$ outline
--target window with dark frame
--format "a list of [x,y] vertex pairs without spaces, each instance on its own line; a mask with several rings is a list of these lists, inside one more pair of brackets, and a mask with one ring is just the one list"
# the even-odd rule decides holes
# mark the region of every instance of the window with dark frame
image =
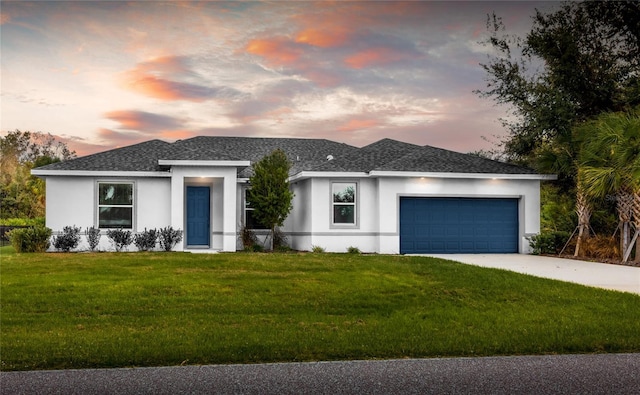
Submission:
[[102,229],[112,229],[114,228],[133,229],[133,206],[134,202],[133,195],[133,182],[126,183],[98,182],[98,227]]
[[251,205],[247,197],[247,192],[249,188],[244,189],[244,217],[245,221],[244,222],[245,228],[249,229],[260,230],[268,229],[269,228],[263,225],[255,218],[253,214],[255,209]]
[[356,202],[357,184],[353,182],[334,182],[332,185],[332,223],[335,225],[356,225]]

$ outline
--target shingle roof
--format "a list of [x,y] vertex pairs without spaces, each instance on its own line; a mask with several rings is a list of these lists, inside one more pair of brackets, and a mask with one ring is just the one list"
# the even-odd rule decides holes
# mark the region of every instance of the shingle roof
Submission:
[[396,171],[442,173],[479,173],[502,174],[536,174],[534,170],[502,162],[486,159],[473,155],[465,154],[429,146],[420,146],[389,139],[384,139],[362,148],[352,155],[324,163],[313,169],[317,171],[358,172],[383,171]]
[[[309,170],[321,163],[327,161],[327,156],[341,157],[357,151],[356,147],[323,139],[279,138],[222,137],[210,137],[202,136],[174,143],[175,147],[165,159],[182,160],[248,160],[253,163],[258,161],[275,150],[280,149],[284,151],[292,165],[290,173],[295,174],[301,171]],[[239,177],[249,177],[251,173],[251,168],[239,169]]]
[[160,171],[158,160],[170,150],[172,144],[159,140],[152,140],[146,142],[102,152],[61,162],[51,164],[38,168],[38,170],[76,170],[99,171]]
[[[82,170],[105,171],[161,171],[158,160],[241,160],[255,162],[277,149],[283,150],[292,164],[291,175],[304,170],[309,170],[321,163],[327,161],[327,156],[341,157],[357,151],[356,147],[324,139],[265,138],[231,137],[215,137],[201,136],[185,140],[181,140],[171,143],[155,140],[126,147],[115,149],[38,168],[38,170]],[[239,169],[239,177],[249,177],[251,168]]]
[[[303,171],[326,172],[355,172],[386,171],[514,174],[535,174],[535,170],[429,146],[421,146],[402,142],[391,139],[384,139],[361,148],[323,139],[277,138],[221,137],[201,136],[172,143],[154,140],[41,167],[37,170],[138,171],[164,171],[158,164],[158,160],[249,160],[252,164],[276,149],[283,150],[292,164],[291,175]],[[251,167],[238,168],[238,177],[245,178],[251,176]],[[329,154],[334,159],[328,160]]]
[[469,154],[464,154],[429,146],[424,146],[417,150],[390,162],[379,165],[371,170],[386,171],[400,171],[421,172],[444,173],[479,173],[502,174],[537,174],[535,170],[515,165],[484,158]]
[[381,164],[389,162],[407,155],[420,149],[420,146],[389,139],[384,139],[361,148],[347,156],[337,158],[319,165],[312,170],[317,171],[331,171],[354,172],[368,172]]

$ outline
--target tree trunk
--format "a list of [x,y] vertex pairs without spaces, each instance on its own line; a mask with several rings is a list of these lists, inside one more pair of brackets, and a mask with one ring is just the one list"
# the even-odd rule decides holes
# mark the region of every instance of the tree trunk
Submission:
[[617,195],[617,203],[616,207],[618,212],[620,224],[620,247],[621,259],[624,259],[624,254],[627,250],[630,240],[629,230],[632,216],[632,209],[634,201],[634,197],[630,190],[623,188]]
[[629,224],[628,222],[624,222],[622,223],[621,224],[621,235],[620,246],[621,256],[624,257],[624,254],[627,250],[629,243]]
[[583,192],[579,190],[577,195],[576,204],[576,211],[578,218],[578,236],[575,250],[573,255],[576,257],[580,256],[582,244],[583,244],[584,240],[588,238],[589,234],[589,225],[591,213],[591,208],[587,199]]
[[[634,192],[633,197],[633,203],[632,207],[633,221],[635,226],[636,232],[640,231],[640,188]],[[640,240],[636,239],[636,244],[635,257],[634,262],[640,262]]]

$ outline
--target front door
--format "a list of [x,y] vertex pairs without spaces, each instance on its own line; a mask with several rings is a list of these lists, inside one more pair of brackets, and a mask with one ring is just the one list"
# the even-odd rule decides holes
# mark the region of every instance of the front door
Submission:
[[187,246],[203,246],[208,247],[210,242],[210,188],[206,186],[187,186],[187,227],[186,236]]

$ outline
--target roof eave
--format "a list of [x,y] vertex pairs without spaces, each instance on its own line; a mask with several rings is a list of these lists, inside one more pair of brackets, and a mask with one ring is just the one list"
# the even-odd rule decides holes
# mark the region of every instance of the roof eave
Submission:
[[558,175],[546,174],[517,174],[495,173],[467,173],[445,172],[427,172],[405,171],[391,171],[373,170],[368,174],[372,177],[414,177],[437,178],[473,179],[500,179],[523,180],[556,180]]
[[337,171],[329,172],[307,171],[302,171],[289,177],[290,182],[298,181],[310,178],[365,178],[369,177],[369,174],[365,172],[341,172]]
[[39,177],[54,176],[70,176],[93,177],[167,177],[171,177],[170,172],[148,171],[118,171],[74,170],[44,170],[32,169],[31,174]]
[[217,167],[245,167],[251,165],[251,161],[237,160],[166,160],[160,159],[157,163],[161,166],[194,166]]

